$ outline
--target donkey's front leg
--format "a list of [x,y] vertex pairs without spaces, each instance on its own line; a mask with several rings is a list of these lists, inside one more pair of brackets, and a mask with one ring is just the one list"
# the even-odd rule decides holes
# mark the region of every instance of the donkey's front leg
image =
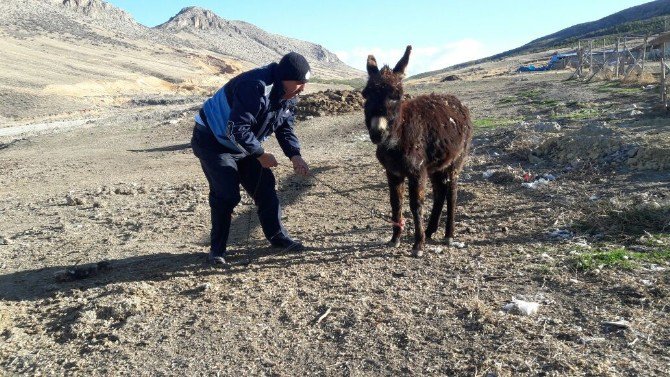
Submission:
[[387,176],[390,193],[390,199],[392,211],[393,231],[392,239],[386,244],[392,247],[398,247],[400,243],[400,239],[404,226],[404,220],[402,217],[402,203],[404,192],[404,177],[399,177],[392,174],[387,171]]
[[410,208],[412,212],[415,225],[415,242],[413,248],[413,255],[420,258],[423,254],[423,248],[425,244],[425,237],[423,219],[423,208],[426,180],[425,174],[422,174],[417,177],[409,177],[409,186]]

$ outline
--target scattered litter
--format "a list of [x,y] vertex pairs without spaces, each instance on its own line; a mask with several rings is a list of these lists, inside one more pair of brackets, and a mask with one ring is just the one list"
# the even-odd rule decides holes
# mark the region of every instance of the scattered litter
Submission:
[[316,322],[316,324],[322,323],[321,322],[331,313],[331,309],[329,307],[325,312],[325,313],[320,316]]
[[581,281],[580,281],[576,279],[569,279],[569,281],[575,284],[581,284]]
[[642,115],[643,113],[642,111],[638,110],[632,110],[630,114],[632,116]]
[[643,90],[652,90],[656,88],[656,85],[654,85],[650,84],[650,85],[643,86]]
[[602,325],[607,328],[625,329],[629,329],[631,327],[631,323],[625,320],[620,320],[616,321],[606,321],[602,322]]
[[466,248],[466,244],[463,242],[453,241],[451,241],[450,240],[449,245],[458,249],[462,249]]
[[560,229],[556,229],[549,234],[549,236],[553,238],[564,239],[569,239],[573,237],[573,233],[568,230]]
[[591,201],[595,201],[599,199],[599,196],[595,194],[594,194],[590,196],[589,199]]
[[539,309],[539,303],[531,302],[520,300],[513,298],[511,303],[506,304],[502,309],[506,312],[510,312],[520,314],[526,316],[533,315],[537,313]]
[[653,282],[649,281],[651,280],[649,280],[645,279],[641,280],[641,283],[646,286],[652,286],[653,284]]
[[495,172],[494,170],[488,170],[482,173],[483,178],[487,179],[491,177]]
[[606,338],[598,337],[582,337],[581,339],[580,337],[580,342],[583,344],[606,341]]
[[556,177],[553,175],[548,173],[543,175],[542,174],[542,178],[547,180],[548,181],[552,181],[556,180]]
[[522,183],[522,186],[526,188],[533,189],[533,190],[548,185],[550,181],[547,179],[543,178],[539,178],[533,182],[528,182]]

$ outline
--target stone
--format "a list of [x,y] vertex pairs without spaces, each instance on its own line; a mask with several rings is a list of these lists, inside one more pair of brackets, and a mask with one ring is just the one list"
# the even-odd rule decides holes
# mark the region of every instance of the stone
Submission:
[[529,162],[533,164],[539,164],[544,163],[544,160],[541,158],[533,154],[530,154],[528,158]]
[[553,132],[560,131],[561,127],[559,123],[555,122],[538,122],[540,123],[536,123],[534,127],[535,131],[540,132]]

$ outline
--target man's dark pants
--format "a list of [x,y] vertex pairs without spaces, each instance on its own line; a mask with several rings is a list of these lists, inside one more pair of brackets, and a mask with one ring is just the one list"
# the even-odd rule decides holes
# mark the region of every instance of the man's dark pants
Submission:
[[258,215],[265,236],[270,242],[275,243],[289,238],[287,232],[281,223],[281,209],[275,188],[276,180],[270,169],[262,167],[260,163],[256,158],[232,153],[220,144],[208,129],[197,124],[194,129],[191,143],[194,153],[200,160],[201,165],[209,184],[209,202],[211,210],[211,251],[213,255],[224,255],[229,234],[233,210],[240,200],[240,184],[253,199],[258,209]]

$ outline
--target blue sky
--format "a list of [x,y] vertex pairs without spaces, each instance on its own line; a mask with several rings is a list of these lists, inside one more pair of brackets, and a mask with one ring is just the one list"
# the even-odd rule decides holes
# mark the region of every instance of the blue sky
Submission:
[[366,56],[373,52],[379,62],[394,64],[402,54],[406,45],[411,44],[414,48],[408,71],[412,74],[441,68],[515,48],[537,38],[576,24],[596,20],[626,8],[648,2],[647,0],[562,0],[558,1],[484,0],[414,0],[410,1],[350,0],[271,0],[222,1],[208,0],[106,0],[132,14],[137,21],[147,26],[154,26],[164,22],[187,6],[198,6],[209,9],[226,19],[247,21],[269,32],[320,44],[340,57],[345,63],[364,70]]

